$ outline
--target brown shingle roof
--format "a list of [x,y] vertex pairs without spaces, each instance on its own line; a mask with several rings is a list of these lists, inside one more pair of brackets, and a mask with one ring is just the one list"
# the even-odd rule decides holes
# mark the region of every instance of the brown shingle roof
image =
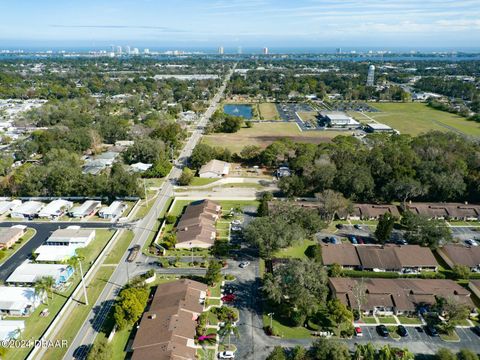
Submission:
[[360,261],[356,251],[356,247],[350,244],[344,243],[346,244],[322,244],[322,258],[323,264],[327,266],[335,264],[338,264],[342,266],[353,267],[360,266]]
[[383,214],[388,213],[398,218],[400,215],[397,206],[393,205],[387,205],[365,204],[353,204],[353,214],[363,219],[376,218]]
[[417,214],[426,216],[430,218],[448,218],[446,217],[455,218],[480,218],[480,205],[473,204],[455,203],[412,203],[406,205],[406,209]]
[[205,200],[188,205],[178,224],[176,233],[177,237],[177,244],[193,242],[199,242],[213,245],[215,238],[215,231],[216,233],[215,223],[220,210],[220,205],[210,200]]
[[156,290],[148,310],[143,315],[132,346],[133,352],[132,360],[155,359],[167,360],[180,359],[195,359],[195,349],[191,347],[195,334],[197,315],[203,311],[203,307],[200,303],[201,294],[207,290],[207,286],[195,281],[185,279],[159,285]]
[[442,257],[444,254],[450,259],[453,264],[462,265],[470,267],[470,268],[480,266],[480,247],[469,247],[461,245],[447,244],[441,248],[439,252]]
[[387,304],[393,304],[398,311],[413,311],[418,305],[425,304],[434,304],[436,301],[436,297],[455,297],[459,302],[469,305],[472,309],[474,306],[468,291],[453,281],[440,279],[386,279],[374,278],[368,279],[338,278],[329,278],[330,286],[338,299],[348,306],[355,308],[357,305],[353,290],[355,284],[362,281],[366,291],[366,304],[363,305],[363,310],[372,310],[374,306],[393,306]]

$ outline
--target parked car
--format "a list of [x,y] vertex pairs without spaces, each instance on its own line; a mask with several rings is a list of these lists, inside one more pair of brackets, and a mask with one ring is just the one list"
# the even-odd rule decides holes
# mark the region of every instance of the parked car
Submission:
[[237,297],[233,294],[227,294],[229,295],[225,295],[220,299],[224,302],[233,302],[236,298]]
[[397,332],[398,330],[398,334],[402,337],[405,337],[409,335],[407,329],[402,325],[398,325]]
[[339,223],[340,224],[336,224],[336,228],[339,229],[343,229],[344,227],[344,225]]
[[479,246],[478,242],[473,239],[469,239],[465,240],[465,243],[468,245],[476,247]]
[[362,230],[363,228],[361,225],[357,224],[356,225],[355,223],[354,228],[358,230]]
[[425,330],[427,334],[433,337],[435,337],[439,336],[438,332],[435,326],[430,324],[425,326]]
[[478,325],[476,326],[471,328],[471,329],[476,335],[480,336],[480,326]]
[[424,332],[423,328],[420,326],[416,326],[415,329],[417,332],[422,333]]
[[357,238],[355,236],[351,235],[350,234],[349,239],[352,243],[353,244],[358,244]]
[[362,239],[364,238],[358,237],[357,238],[358,243],[363,245],[364,243],[365,245],[365,241]]
[[363,337],[363,333],[361,328],[357,326],[356,328],[355,326],[355,336],[359,337]]
[[239,265],[240,268],[245,268],[249,266],[250,264],[250,262],[248,261],[243,261],[245,262],[241,262]]
[[218,354],[218,358],[223,359],[234,359],[234,353],[231,351],[223,351]]
[[406,240],[402,239],[400,239],[396,241],[396,244],[399,245],[406,245],[408,244]]
[[384,337],[384,338],[389,336],[389,332],[386,326],[384,325],[378,325],[377,328],[377,332],[378,332],[380,336]]
[[340,244],[340,242],[337,238],[332,236],[332,237],[329,238],[330,243],[335,244]]

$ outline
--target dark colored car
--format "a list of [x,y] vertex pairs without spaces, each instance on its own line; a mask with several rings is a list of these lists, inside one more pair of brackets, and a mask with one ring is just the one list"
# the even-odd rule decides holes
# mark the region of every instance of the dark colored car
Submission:
[[384,325],[378,325],[377,327],[377,331],[379,335],[383,337],[387,337],[389,336],[389,332],[386,326]]
[[476,335],[480,336],[480,326],[477,325],[477,326],[471,328],[471,329]]
[[402,325],[398,325],[397,331],[398,329],[398,333],[401,337],[405,337],[409,335],[407,329]]
[[439,336],[438,332],[435,326],[433,325],[426,325],[425,328],[426,333],[431,336],[434,337],[435,337]]
[[416,331],[420,333],[423,333],[424,331],[422,327],[421,326],[417,326],[416,328],[415,326]]

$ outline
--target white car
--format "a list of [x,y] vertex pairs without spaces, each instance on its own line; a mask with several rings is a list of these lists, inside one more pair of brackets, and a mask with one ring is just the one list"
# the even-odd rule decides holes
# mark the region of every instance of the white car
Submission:
[[248,261],[244,261],[246,262],[241,262],[239,265],[240,268],[245,268],[251,263]]
[[223,351],[218,354],[218,358],[223,359],[234,359],[234,353],[231,351]]
[[467,239],[469,240],[465,240],[465,243],[469,245],[474,246],[474,247],[479,246],[478,242],[473,239]]

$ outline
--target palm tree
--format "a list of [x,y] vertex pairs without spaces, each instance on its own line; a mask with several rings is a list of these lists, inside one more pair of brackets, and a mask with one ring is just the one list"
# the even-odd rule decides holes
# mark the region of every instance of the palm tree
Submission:
[[221,328],[219,332],[222,337],[222,342],[224,342],[226,337],[228,336],[228,348],[230,348],[231,343],[231,336],[232,334],[236,336],[238,339],[239,335],[238,328],[229,320],[227,321],[226,321],[224,326]]
[[46,285],[45,286],[47,294],[47,297],[52,295],[53,291],[53,288],[55,284],[55,281],[53,277],[51,276],[47,276],[42,278],[42,282]]
[[[40,296],[43,303],[44,295],[46,292],[46,287],[44,282],[43,279],[39,279],[41,280],[36,281],[34,288],[35,293],[35,297]],[[47,298],[47,306],[48,304],[48,296]]]
[[80,271],[81,279],[85,300],[85,305],[88,305],[88,298],[85,284],[83,270],[82,266],[82,262],[84,259],[84,257],[79,255],[78,256],[75,252],[75,255],[68,259],[67,262],[68,265],[73,267],[74,270],[76,270],[78,264],[78,266]]

